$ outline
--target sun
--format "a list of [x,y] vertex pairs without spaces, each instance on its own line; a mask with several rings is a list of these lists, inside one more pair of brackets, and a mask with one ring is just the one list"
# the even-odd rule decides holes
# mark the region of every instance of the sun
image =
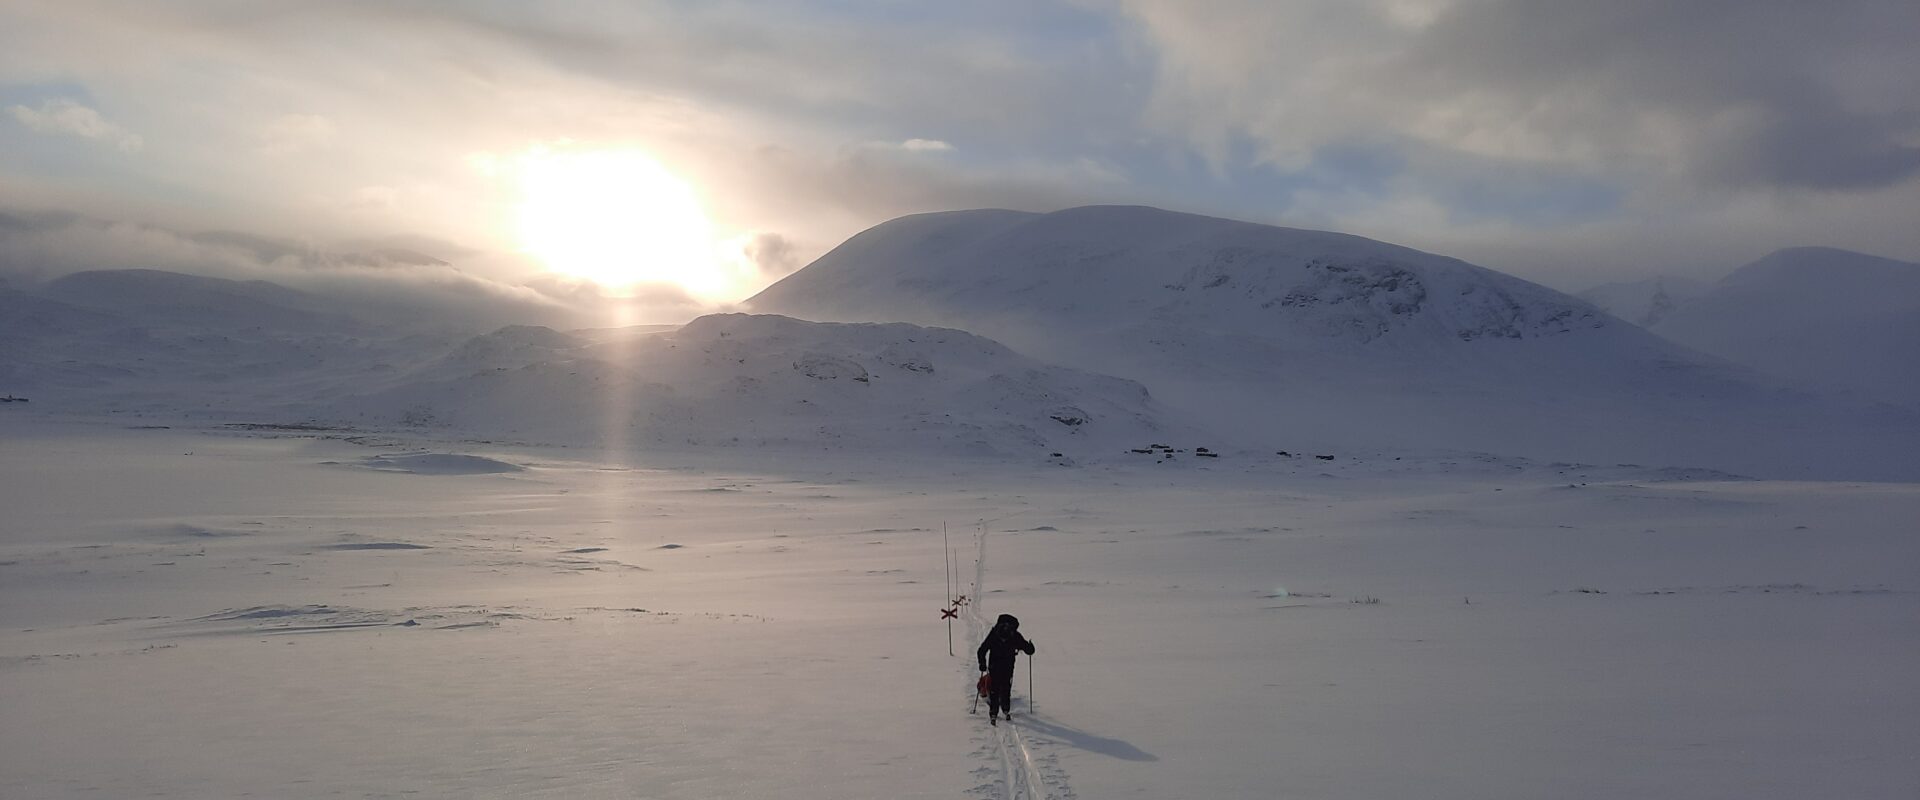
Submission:
[[515,214],[519,247],[556,272],[586,280],[617,291],[643,284],[675,284],[703,301],[724,298],[736,288],[711,223],[693,189],[645,152],[637,150],[559,151],[538,147],[516,159],[520,198]]

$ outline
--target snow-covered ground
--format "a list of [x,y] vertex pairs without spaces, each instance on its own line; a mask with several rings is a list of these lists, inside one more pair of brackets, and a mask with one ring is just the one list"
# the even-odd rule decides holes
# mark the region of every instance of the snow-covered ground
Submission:
[[[1920,485],[1896,483],[1786,483],[1650,468],[1576,466],[1441,452],[1232,453],[1219,459],[1116,452],[1069,468],[1030,461],[765,449],[606,454],[595,449],[398,440],[374,433],[130,427],[9,406],[0,425],[0,797],[1010,797],[1027,781],[1045,798],[1889,798],[1920,795],[1912,754],[1919,739]],[[941,526],[961,559],[968,618],[1015,612],[1039,649],[1016,679],[1016,723],[995,729],[967,713],[976,625],[958,624],[948,656]]]

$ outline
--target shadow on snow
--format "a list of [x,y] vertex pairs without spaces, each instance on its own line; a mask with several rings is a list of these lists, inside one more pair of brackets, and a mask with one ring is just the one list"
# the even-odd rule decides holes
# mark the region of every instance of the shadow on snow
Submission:
[[1051,738],[1079,749],[1129,761],[1147,762],[1158,761],[1158,757],[1122,740],[1097,736],[1068,726],[1058,722],[1028,714],[1018,723],[1025,729]]

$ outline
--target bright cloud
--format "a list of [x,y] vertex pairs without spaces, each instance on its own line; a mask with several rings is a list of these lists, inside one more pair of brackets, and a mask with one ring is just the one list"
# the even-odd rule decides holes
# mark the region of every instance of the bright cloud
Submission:
[[35,109],[20,105],[11,105],[7,111],[15,119],[30,128],[41,133],[68,135],[105,142],[127,153],[139,152],[145,145],[141,137],[107,121],[96,110],[70,100],[48,100]]
[[261,126],[257,134],[258,148],[262,154],[270,156],[286,156],[323,149],[333,145],[338,138],[338,128],[329,117],[317,114],[284,114],[273,119]]

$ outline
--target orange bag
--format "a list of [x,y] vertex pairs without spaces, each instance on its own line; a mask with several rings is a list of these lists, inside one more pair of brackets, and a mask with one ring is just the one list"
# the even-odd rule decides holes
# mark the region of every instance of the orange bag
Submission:
[[990,675],[986,674],[982,674],[977,684],[977,689],[980,696],[985,697],[990,695]]

